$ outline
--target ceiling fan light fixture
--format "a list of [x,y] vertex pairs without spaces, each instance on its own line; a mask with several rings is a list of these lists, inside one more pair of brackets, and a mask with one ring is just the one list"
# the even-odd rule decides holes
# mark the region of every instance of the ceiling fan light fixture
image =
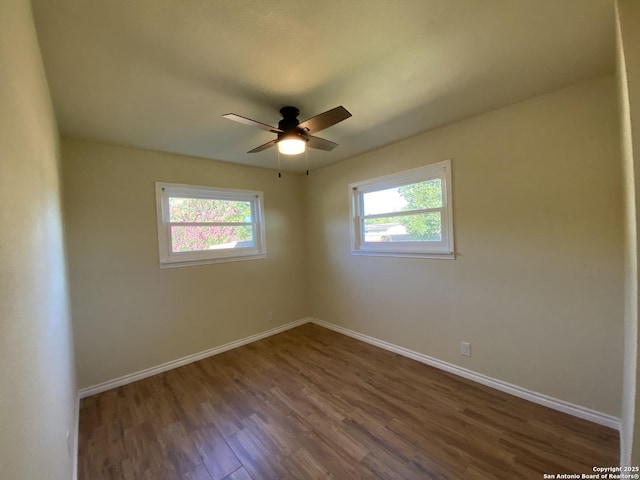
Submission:
[[305,150],[306,145],[306,141],[298,135],[293,134],[282,137],[277,143],[278,149],[281,154],[288,155],[295,155],[303,153]]

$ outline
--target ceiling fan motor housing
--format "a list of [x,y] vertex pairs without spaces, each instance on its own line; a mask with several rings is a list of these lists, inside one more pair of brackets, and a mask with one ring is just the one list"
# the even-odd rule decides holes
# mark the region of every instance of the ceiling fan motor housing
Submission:
[[305,130],[301,128],[298,128],[299,122],[298,118],[299,113],[299,109],[293,106],[286,106],[280,109],[280,113],[283,117],[278,124],[278,128],[284,132],[278,133],[278,140],[288,137],[290,138],[294,135],[298,136],[305,141],[308,141],[308,137]]

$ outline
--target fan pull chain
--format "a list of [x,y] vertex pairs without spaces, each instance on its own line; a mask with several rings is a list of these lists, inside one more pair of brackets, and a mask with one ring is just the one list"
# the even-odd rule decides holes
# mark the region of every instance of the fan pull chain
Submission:
[[308,155],[308,151],[309,150],[305,149],[306,168],[306,174],[308,177],[309,173],[309,166]]
[[278,178],[281,178],[281,162],[279,149],[278,151]]

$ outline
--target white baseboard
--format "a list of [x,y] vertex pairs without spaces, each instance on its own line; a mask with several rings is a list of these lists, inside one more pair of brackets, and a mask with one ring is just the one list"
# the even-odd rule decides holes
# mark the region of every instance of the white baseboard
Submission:
[[620,419],[610,415],[526,389],[458,366],[384,341],[380,340],[313,317],[310,322],[367,343],[412,359],[447,372],[495,389],[552,409],[602,425],[620,431]]
[[364,342],[401,355],[458,376],[552,409],[620,431],[620,419],[616,417],[511,384],[405,348],[383,341],[313,317],[307,317],[302,319],[238,340],[153,367],[79,390],[80,399],[90,396],[170,370],[268,337],[307,323],[313,323]]
[[311,321],[312,317],[308,317],[282,325],[266,331],[243,338],[226,344],[193,354],[153,367],[127,375],[92,386],[80,389],[78,393],[80,399],[84,398],[124,385],[200,360],[268,337],[296,327]]

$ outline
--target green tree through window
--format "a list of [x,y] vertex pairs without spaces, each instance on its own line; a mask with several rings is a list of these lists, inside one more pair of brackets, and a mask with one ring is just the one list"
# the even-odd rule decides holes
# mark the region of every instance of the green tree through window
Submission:
[[[251,222],[251,206],[249,202],[225,200],[171,197],[169,201],[169,213],[171,222],[183,222],[196,223],[219,222],[229,223],[238,222]],[[204,225],[174,226],[172,228],[172,247],[174,252],[196,251],[210,249],[220,245],[227,245],[234,242],[253,241],[253,229],[249,226],[235,226],[231,225],[219,226]]]
[[[398,188],[398,192],[408,203],[402,208],[405,211],[436,208],[442,208],[442,183],[440,179],[434,179],[427,181],[404,186]],[[417,215],[398,217],[398,221],[406,228],[409,235],[409,240],[414,241],[439,241],[442,237],[442,220],[439,212],[429,212]]]

